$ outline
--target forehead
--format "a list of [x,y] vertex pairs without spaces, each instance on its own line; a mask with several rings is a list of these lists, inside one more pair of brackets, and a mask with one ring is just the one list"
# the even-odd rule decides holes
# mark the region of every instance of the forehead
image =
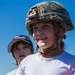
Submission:
[[32,46],[28,43],[23,41],[18,41],[20,42],[17,42],[11,47],[15,48],[13,47],[17,48],[19,45],[28,46]]
[[38,26],[47,24],[48,25],[52,25],[54,24],[50,21],[42,21],[40,22],[34,23],[33,26]]

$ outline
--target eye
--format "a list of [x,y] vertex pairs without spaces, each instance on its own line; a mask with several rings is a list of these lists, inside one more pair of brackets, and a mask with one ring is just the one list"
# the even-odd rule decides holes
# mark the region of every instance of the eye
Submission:
[[33,31],[37,31],[38,27],[33,27]]
[[18,51],[19,49],[18,48],[14,51]]
[[25,50],[29,49],[28,45],[27,47],[23,47],[23,50]]
[[51,26],[48,25],[43,25],[43,29],[47,29]]
[[15,53],[19,52],[19,49],[15,49],[14,51]]
[[26,49],[28,47],[23,47],[23,49]]

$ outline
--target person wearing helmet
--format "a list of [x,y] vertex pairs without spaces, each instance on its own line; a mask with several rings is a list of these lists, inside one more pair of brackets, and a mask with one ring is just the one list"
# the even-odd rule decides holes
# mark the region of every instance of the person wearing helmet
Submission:
[[36,49],[38,52],[38,53],[31,55],[30,55],[25,59],[22,61],[18,69],[18,71],[16,75],[75,75],[75,56],[74,56],[70,54],[65,51],[64,46],[65,46],[63,40],[66,39],[66,34],[65,36],[66,32],[67,32],[74,29],[72,22],[70,18],[70,16],[68,12],[63,5],[58,2],[54,1],[50,1],[52,2],[42,2],[35,5],[29,9],[26,20],[26,24],[25,24],[27,29],[29,33],[34,39],[36,43],[37,46]]
[[[31,54],[33,54],[34,51],[32,42],[31,41],[29,37],[25,35],[15,35],[11,42],[9,43],[8,48],[8,52],[12,54],[12,55],[15,59],[16,61],[15,63],[18,67],[20,63],[26,56],[27,56]],[[16,75],[16,73],[17,69],[15,70],[14,70],[6,74],[7,75]]]

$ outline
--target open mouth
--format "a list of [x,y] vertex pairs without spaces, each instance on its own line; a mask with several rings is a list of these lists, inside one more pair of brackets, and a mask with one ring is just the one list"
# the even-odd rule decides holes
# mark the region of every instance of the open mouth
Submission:
[[43,41],[47,39],[47,37],[46,37],[42,39],[37,39],[37,41]]

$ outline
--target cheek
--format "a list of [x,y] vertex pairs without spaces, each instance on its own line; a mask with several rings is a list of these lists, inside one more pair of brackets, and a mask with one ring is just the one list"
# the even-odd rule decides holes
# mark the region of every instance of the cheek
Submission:
[[36,36],[34,32],[32,36],[35,41],[36,37]]
[[25,50],[23,53],[26,55],[30,55],[31,54],[31,50],[29,49]]
[[16,58],[18,58],[18,54],[17,53],[13,53],[14,58],[18,59]]
[[56,36],[55,37],[55,32],[50,32],[52,33],[49,33],[51,37],[55,38]]
[[48,36],[51,41],[52,39],[52,41],[56,39],[56,36],[54,31],[49,31],[51,32],[47,32],[47,36]]

